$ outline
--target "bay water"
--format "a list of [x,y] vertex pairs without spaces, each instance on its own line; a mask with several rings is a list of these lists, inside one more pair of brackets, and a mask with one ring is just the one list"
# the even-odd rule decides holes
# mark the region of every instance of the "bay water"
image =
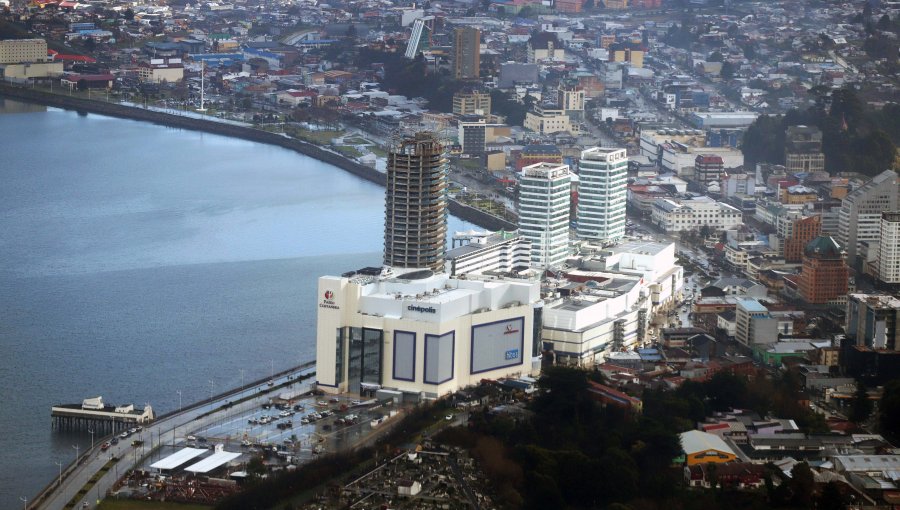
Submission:
[[[315,357],[316,277],[380,264],[383,239],[384,189],[339,169],[282,148],[188,130],[26,104],[0,98],[0,443],[0,508],[18,508],[58,475],[57,461],[67,466],[92,441],[89,434],[51,431],[50,406],[102,395],[108,403],[151,404],[158,414],[178,408],[180,390],[184,405],[241,384],[241,369],[249,382]],[[451,216],[449,231],[470,229],[474,226]]]

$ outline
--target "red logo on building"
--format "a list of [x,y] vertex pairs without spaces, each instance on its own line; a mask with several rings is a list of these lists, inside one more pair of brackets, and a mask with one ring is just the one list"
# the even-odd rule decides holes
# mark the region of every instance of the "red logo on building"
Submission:
[[319,303],[319,308],[326,308],[338,310],[340,309],[338,305],[333,301],[334,293],[330,290],[326,290],[323,295],[323,302]]
[[512,324],[508,324],[505,329],[504,334],[505,335],[514,334],[519,332],[519,329],[516,329]]

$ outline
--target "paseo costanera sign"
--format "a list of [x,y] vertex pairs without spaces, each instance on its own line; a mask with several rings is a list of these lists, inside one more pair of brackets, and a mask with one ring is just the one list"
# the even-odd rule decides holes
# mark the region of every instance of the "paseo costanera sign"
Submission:
[[333,299],[334,295],[333,291],[327,289],[324,293],[322,302],[318,303],[320,308],[325,308],[339,310],[340,308]]

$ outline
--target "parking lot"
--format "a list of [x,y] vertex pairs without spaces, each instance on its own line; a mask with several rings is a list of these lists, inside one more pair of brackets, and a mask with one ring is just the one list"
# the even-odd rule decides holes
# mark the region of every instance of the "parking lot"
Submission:
[[271,399],[267,397],[255,397],[253,406],[241,411],[231,412],[227,409],[203,427],[175,437],[172,443],[164,445],[146,459],[141,468],[150,471],[150,465],[185,447],[214,449],[216,445],[223,445],[224,450],[246,454],[231,462],[232,466],[246,463],[253,455],[262,455],[268,465],[284,465],[299,464],[327,451],[336,451],[353,445],[363,440],[375,430],[372,424],[397,413],[394,409],[372,401],[363,402],[346,397],[325,398],[309,395],[290,400]]

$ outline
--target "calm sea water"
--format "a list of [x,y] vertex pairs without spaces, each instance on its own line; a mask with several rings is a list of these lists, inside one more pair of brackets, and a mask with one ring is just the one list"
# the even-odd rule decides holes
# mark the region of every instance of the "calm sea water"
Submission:
[[[21,506],[20,495],[30,498],[58,474],[57,462],[71,463],[76,453],[72,445],[89,446],[90,435],[51,432],[50,406],[100,395],[110,403],[150,403],[158,413],[177,408],[179,389],[186,403],[208,397],[212,380],[216,392],[240,385],[242,368],[247,381],[268,376],[273,360],[276,371],[314,357],[316,277],[381,263],[384,189],[328,165],[277,147],[155,125],[28,105],[0,98],[0,433],[0,509]],[[451,218],[449,231],[473,228],[470,224]]]

